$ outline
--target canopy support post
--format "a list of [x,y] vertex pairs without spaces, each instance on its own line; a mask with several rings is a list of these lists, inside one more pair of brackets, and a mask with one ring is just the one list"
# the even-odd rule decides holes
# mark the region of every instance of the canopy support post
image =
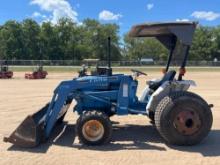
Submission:
[[175,47],[176,46],[172,47],[170,51],[170,55],[169,55],[166,67],[166,72],[168,72],[170,65],[172,59],[173,53]]
[[[180,68],[180,71],[178,79],[180,81],[183,79],[181,78],[185,75],[182,73],[181,74],[181,70],[186,70],[185,69],[185,68],[187,61],[189,53],[190,47],[188,44],[186,47],[186,51],[182,64]],[[185,72],[186,71],[184,71],[184,72]]]

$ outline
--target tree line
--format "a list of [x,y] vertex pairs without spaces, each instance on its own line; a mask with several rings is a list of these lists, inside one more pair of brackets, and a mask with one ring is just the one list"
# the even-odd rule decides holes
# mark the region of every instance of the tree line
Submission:
[[[107,39],[110,35],[112,39],[112,43],[111,47],[112,51],[112,60],[116,61],[123,60],[139,60],[142,58],[151,58],[155,60],[166,60],[168,51],[156,40],[151,38],[134,39],[129,37],[126,33],[122,38],[119,34],[120,27],[116,24],[103,24],[96,20],[90,19],[85,19],[80,25],[75,23],[69,19],[63,18],[55,25],[49,22],[44,22],[40,24],[31,19],[26,19],[21,22],[11,20],[6,22],[4,25],[0,25],[0,60],[77,60],[81,60],[90,58],[95,59],[106,60],[107,52]],[[199,26],[196,30],[190,53],[189,60],[207,60],[220,59],[220,26],[214,27]]]

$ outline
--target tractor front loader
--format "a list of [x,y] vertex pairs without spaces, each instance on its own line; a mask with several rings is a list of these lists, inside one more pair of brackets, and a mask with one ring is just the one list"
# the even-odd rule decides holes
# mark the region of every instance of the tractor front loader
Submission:
[[[80,78],[70,81],[64,81],[55,89],[53,98],[52,98],[51,102],[46,105],[40,110],[32,115],[28,116],[12,134],[9,138],[4,138],[4,142],[10,142],[16,145],[24,147],[32,147],[36,146],[41,142],[46,140],[49,136],[53,128],[58,121],[63,118],[67,111],[73,99],[75,99],[78,103],[75,109],[81,115],[83,111],[95,108],[96,109],[106,109],[106,113],[108,113],[107,109],[108,110],[113,106],[113,102],[117,102],[118,94],[119,96],[118,90],[114,89],[107,91],[109,87],[109,84],[118,84],[120,80],[120,76],[110,78],[106,77],[97,77],[87,76],[89,77]],[[96,102],[96,104],[93,103]]]

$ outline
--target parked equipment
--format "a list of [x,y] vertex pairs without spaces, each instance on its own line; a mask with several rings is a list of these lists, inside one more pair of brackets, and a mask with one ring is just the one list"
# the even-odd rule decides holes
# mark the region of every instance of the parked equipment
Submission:
[[9,79],[13,77],[13,72],[8,70],[10,69],[9,68],[7,64],[7,61],[6,61],[0,65],[0,79]]
[[46,70],[45,72],[43,69],[43,67],[44,66],[40,65],[36,68],[36,70],[31,73],[25,73],[25,79],[45,79],[48,74]]
[[[115,115],[142,114],[147,116],[154,121],[157,129],[162,137],[170,144],[185,145],[191,145],[196,144],[206,137],[210,130],[212,125],[212,116],[211,107],[206,101],[196,94],[188,91],[189,87],[196,82],[189,80],[182,80],[185,73],[185,68],[190,46],[192,42],[192,38],[197,24],[193,22],[176,22],[174,23],[165,23],[145,24],[134,26],[130,33],[130,37],[154,37],[160,41],[166,48],[170,50],[170,53],[164,75],[161,79],[149,81],[140,99],[136,95],[138,84],[137,77],[147,74],[137,70],[132,70],[134,76],[121,74],[112,74],[110,59],[110,38],[109,41],[109,66],[103,69],[105,73],[93,75],[87,75],[68,81],[64,81],[55,89],[53,99],[39,111],[32,115],[28,116],[12,134],[9,138],[4,138],[4,142],[10,142],[16,145],[24,147],[35,147],[50,137],[51,132],[57,123],[62,121],[73,99],[77,101],[74,110],[80,115],[76,125],[76,132],[81,143],[89,145],[100,145],[110,141],[112,133],[112,124],[110,120],[110,116]],[[176,71],[170,68],[171,62],[174,56],[179,56],[179,53],[184,54],[179,73],[176,77]],[[176,50],[182,45],[181,52]]]

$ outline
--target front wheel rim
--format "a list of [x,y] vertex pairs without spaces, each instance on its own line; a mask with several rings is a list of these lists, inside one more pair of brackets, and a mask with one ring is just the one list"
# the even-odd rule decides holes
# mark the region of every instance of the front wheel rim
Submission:
[[86,122],[85,122],[82,128],[82,133],[85,139],[89,141],[94,142],[100,140],[104,135],[104,127],[102,123],[100,121],[96,120],[90,120]]

